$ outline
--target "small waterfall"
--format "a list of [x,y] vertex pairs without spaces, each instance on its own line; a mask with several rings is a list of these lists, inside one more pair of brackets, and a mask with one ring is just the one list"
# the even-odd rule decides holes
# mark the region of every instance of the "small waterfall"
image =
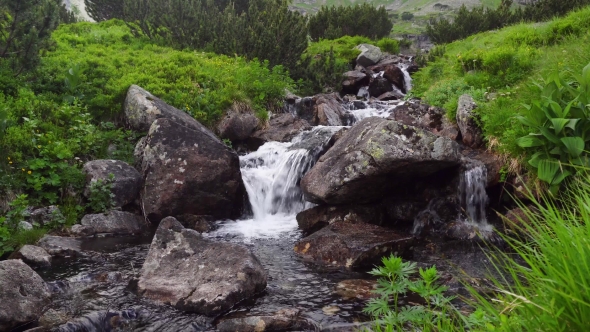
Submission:
[[406,91],[409,92],[412,88],[412,79],[407,69],[409,66],[409,64],[404,64],[400,66],[400,68],[404,75],[404,83]]
[[475,165],[463,172],[460,182],[459,193],[462,208],[463,208],[467,218],[466,222],[479,226],[481,228],[487,228],[492,227],[487,223],[486,210],[489,200],[486,191],[487,171],[484,165]]

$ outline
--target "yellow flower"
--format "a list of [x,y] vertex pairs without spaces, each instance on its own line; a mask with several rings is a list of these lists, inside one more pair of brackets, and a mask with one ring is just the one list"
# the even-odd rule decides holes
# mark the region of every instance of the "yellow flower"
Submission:
[[12,164],[14,162],[10,161],[9,160],[9,164]]
[[40,149],[41,147],[41,145],[36,146]]
[[12,158],[8,157],[6,158],[9,160]]
[[30,170],[26,173],[31,174],[33,172]]
[[25,172],[25,170],[26,169],[22,168],[22,171]]

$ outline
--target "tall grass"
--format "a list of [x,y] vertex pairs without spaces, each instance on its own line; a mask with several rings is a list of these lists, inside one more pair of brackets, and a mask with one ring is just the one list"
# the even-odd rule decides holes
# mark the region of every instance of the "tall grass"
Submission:
[[478,304],[497,324],[500,331],[588,331],[590,327],[590,172],[582,172],[572,180],[567,190],[557,199],[548,195],[533,201],[532,206],[521,206],[526,216],[519,227],[525,238],[506,238],[507,242],[520,259],[515,259],[511,253],[496,253],[493,257],[498,271],[503,273],[503,277],[495,280],[499,295],[492,300],[478,296]]

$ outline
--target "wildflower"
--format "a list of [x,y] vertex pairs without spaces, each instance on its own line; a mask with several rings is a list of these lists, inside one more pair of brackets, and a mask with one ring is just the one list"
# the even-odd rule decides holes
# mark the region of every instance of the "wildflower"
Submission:
[[41,147],[41,145],[36,146],[40,149]]
[[10,161],[9,160],[9,164],[12,164],[14,162]]
[[25,172],[25,170],[26,169],[22,168],[22,171]]
[[9,160],[11,160],[11,158],[9,157],[6,158]]
[[31,173],[32,175],[32,171],[30,169],[27,173],[30,175]]

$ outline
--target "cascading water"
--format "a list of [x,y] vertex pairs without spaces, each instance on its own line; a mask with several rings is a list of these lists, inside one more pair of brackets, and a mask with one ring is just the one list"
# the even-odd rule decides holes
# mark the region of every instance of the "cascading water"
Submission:
[[459,196],[464,213],[466,218],[464,222],[473,226],[477,227],[482,234],[493,232],[493,227],[488,223],[486,215],[486,210],[489,200],[486,190],[487,174],[486,166],[479,164],[474,165],[470,165],[468,169],[464,171],[460,179]]
[[403,64],[399,66],[402,71],[404,76],[404,83],[406,91],[410,91],[412,88],[412,80],[410,75],[407,69],[410,66],[407,64]]

